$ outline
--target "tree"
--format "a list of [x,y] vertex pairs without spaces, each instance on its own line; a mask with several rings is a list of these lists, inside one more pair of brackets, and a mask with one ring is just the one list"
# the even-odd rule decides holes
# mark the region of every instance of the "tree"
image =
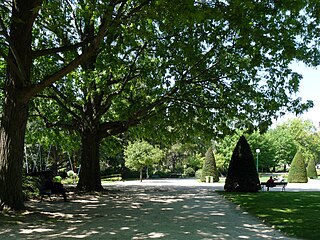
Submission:
[[209,147],[206,153],[205,160],[202,171],[201,176],[201,180],[203,183],[206,179],[206,176],[212,176],[213,178],[213,182],[218,182],[219,180],[219,172],[218,172],[212,147]]
[[307,177],[311,179],[316,179],[318,178],[317,169],[316,171],[315,161],[311,159],[308,161],[307,170]]
[[307,173],[305,163],[304,157],[301,151],[298,150],[294,157],[292,162],[290,168],[288,176],[288,182],[293,183],[307,183],[308,181]]
[[[272,167],[275,172],[275,164],[274,159],[275,157],[274,152],[272,148],[272,144],[268,138],[267,139],[266,135],[268,132],[263,134],[257,131],[252,132],[254,133],[248,134],[247,139],[248,139],[248,143],[255,154],[257,149],[261,149],[259,155],[254,154],[254,159],[256,163],[257,165],[258,163],[258,172],[269,172]],[[257,162],[257,158],[259,158],[258,160]]]
[[281,124],[274,129],[269,130],[266,134],[266,137],[270,143],[270,146],[273,152],[274,158],[274,167],[282,166],[283,171],[287,171],[287,165],[291,164],[293,158],[297,150],[297,145],[296,145],[293,137],[290,133],[286,127],[282,127]]
[[[151,3],[147,1],[143,4],[131,5],[123,1],[115,12],[114,27],[106,35],[104,49],[85,61],[77,72],[69,75],[70,79],[63,87],[55,86],[46,93],[44,102],[51,99],[60,105],[61,110],[52,114],[51,108],[46,112],[44,104],[40,104],[44,117],[50,126],[63,127],[72,129],[80,134],[82,139],[82,153],[81,162],[83,166],[77,188],[88,190],[101,190],[99,171],[99,147],[101,140],[125,132],[139,124],[143,124],[145,131],[148,135],[167,135],[186,138],[190,136],[199,135],[199,130],[210,132],[213,127],[217,129],[216,135],[227,131],[233,126],[266,128],[272,118],[283,105],[299,112],[312,104],[301,104],[273,86],[274,79],[278,79],[280,85],[286,82],[285,77],[290,83],[285,87],[290,93],[297,90],[296,82],[300,80],[298,75],[289,70],[285,71],[288,66],[281,64],[281,78],[278,67],[270,66],[275,64],[274,60],[266,57],[270,52],[252,52],[252,47],[243,41],[242,37],[248,38],[247,33],[239,31],[245,26],[238,25],[229,14],[233,15],[236,5],[210,6],[209,2],[197,5],[191,2],[167,1]],[[92,19],[99,14],[99,4],[93,1],[81,5],[80,9],[91,9],[84,18],[82,31],[73,31],[78,37],[91,39],[97,24]],[[264,37],[258,40],[253,35],[248,40],[265,44],[266,48],[274,47]],[[261,85],[260,70],[264,74],[268,72],[271,81],[265,85]],[[250,5],[244,4],[243,11],[251,12]],[[49,121],[59,116],[67,116],[59,121]],[[224,28],[224,17],[232,29]],[[277,53],[277,59],[282,57],[288,61],[286,54],[282,55]],[[289,39],[277,39],[279,45]],[[215,35],[222,35],[226,37],[220,40]],[[203,37],[205,32],[210,32],[210,36]],[[235,44],[229,47],[230,38]],[[257,7],[259,11],[270,10]],[[283,19],[276,19],[284,25]],[[262,30],[256,26],[252,30]],[[256,24],[262,24],[258,18]],[[301,57],[297,51],[295,57]],[[264,90],[270,88],[269,94]],[[255,57],[260,59],[257,63]],[[269,29],[264,29],[269,34]],[[261,69],[261,64],[266,66]]]
[[299,118],[295,118],[278,125],[273,129],[267,132],[266,136],[269,140],[273,150],[276,152],[274,157],[276,165],[281,165],[284,167],[284,171],[286,171],[286,166],[291,163],[293,158],[299,148],[306,161],[313,159],[318,159],[319,153],[320,148],[319,147],[320,140],[319,136],[316,131],[316,128],[311,121],[306,121]]
[[315,159],[319,156],[320,150],[319,146],[320,140],[319,136],[316,132],[316,128],[312,122],[312,121],[308,120],[304,120],[300,118],[295,118],[284,123],[283,126],[290,134],[294,140],[295,146],[296,144],[297,149],[300,149],[306,161],[307,160],[311,159]]
[[[50,33],[50,22],[55,25],[56,21],[50,21],[50,17],[55,16],[54,12],[58,13],[63,7],[59,2],[53,1],[44,2],[40,0],[15,0],[11,2],[6,1],[1,6],[0,10],[1,49],[0,53],[6,62],[6,77],[4,87],[3,113],[1,118],[0,135],[1,140],[0,153],[0,197],[2,206],[6,205],[17,210],[24,208],[22,192],[22,168],[24,148],[24,140],[26,127],[28,116],[29,104],[34,97],[72,71],[86,60],[94,55],[98,50],[106,32],[109,26],[108,18],[104,17],[100,19],[100,28],[91,39],[87,39],[83,42],[77,42],[78,39],[70,39],[70,41],[56,41],[56,46],[44,46],[41,42],[34,39],[34,32],[36,29],[36,19],[41,18],[41,14],[45,16],[39,26],[45,24],[47,28],[38,34],[51,39],[47,36],[55,37]],[[46,72],[44,67],[43,74],[35,76],[33,71],[36,64],[37,60],[43,58],[47,61],[57,60],[60,64],[59,67]],[[71,58],[65,59],[63,63],[57,59],[62,56],[58,54],[71,50],[75,50],[84,45],[88,47],[84,50]],[[116,5],[114,1],[110,1],[108,5],[110,7],[104,9],[104,16],[110,15],[110,11]],[[68,20],[63,22],[57,17],[61,28],[69,24]],[[66,10],[68,4],[64,4],[64,10]],[[47,11],[51,12],[51,16]]]
[[156,147],[153,147],[152,145],[145,141],[137,141],[129,144],[124,151],[125,165],[130,169],[135,170],[140,172],[140,180],[142,183],[143,173],[143,169],[146,167],[150,167],[159,162],[163,156],[163,151]]
[[254,162],[252,153],[249,145],[246,140],[244,136],[241,136],[233,152],[226,179],[224,189],[231,192],[256,192],[261,189],[260,183],[257,171]]
[[299,0],[299,4],[263,1],[255,4],[251,0],[230,2],[195,1],[149,1],[113,0],[105,1],[83,0],[67,1],[15,0],[9,1],[5,0],[0,9],[0,32],[0,56],[5,60],[7,74],[0,73],[5,79],[3,110],[0,132],[0,200],[15,209],[23,208],[21,188],[21,171],[23,159],[24,140],[29,104],[36,95],[52,99],[63,107],[56,122],[51,122],[50,114],[43,111],[44,105],[37,105],[41,114],[48,118],[48,126],[77,126],[82,140],[82,171],[79,188],[102,190],[99,178],[99,146],[101,139],[125,132],[137,124],[143,124],[149,135],[164,132],[173,136],[198,136],[201,129],[217,136],[239,127],[258,128],[265,130],[273,118],[287,110],[298,114],[313,105],[309,102],[305,103],[293,97],[298,90],[300,76],[289,68],[290,62],[296,59],[313,65],[318,65],[318,49],[315,44],[319,38],[317,10],[318,2]]

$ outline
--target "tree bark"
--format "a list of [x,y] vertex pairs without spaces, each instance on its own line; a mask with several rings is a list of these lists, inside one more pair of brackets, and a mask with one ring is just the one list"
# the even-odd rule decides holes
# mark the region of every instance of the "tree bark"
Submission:
[[98,135],[96,130],[91,128],[91,129],[88,128],[83,131],[81,140],[82,144],[81,161],[81,167],[79,177],[79,181],[77,187],[79,190],[92,191],[102,191],[103,187],[102,189],[100,174],[99,149],[100,143],[100,139]]
[[28,109],[27,104],[18,104],[8,97],[5,102],[3,116],[0,131],[0,198],[3,205],[6,205],[13,209],[18,210],[24,209],[24,203],[22,191],[22,171],[24,147],[25,130],[28,116]]
[[3,106],[3,110],[0,129],[0,199],[2,208],[5,205],[13,209],[18,210],[24,209],[24,204],[22,190],[22,170],[24,151],[24,142],[25,132],[28,116],[28,112],[29,98],[26,96],[31,83],[30,75],[32,62],[31,52],[32,32],[32,27],[37,14],[36,8],[41,5],[41,0],[16,0],[12,5],[12,16],[10,30],[10,36],[4,36],[10,40],[10,47],[7,59],[7,75],[5,85],[5,98]]

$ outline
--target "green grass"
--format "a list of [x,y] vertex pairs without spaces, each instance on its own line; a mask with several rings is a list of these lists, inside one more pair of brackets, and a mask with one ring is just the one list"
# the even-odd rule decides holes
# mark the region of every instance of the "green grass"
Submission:
[[287,235],[304,239],[320,239],[320,232],[319,228],[320,224],[320,192],[270,192],[248,193],[237,193],[219,192],[227,199],[242,207],[241,208],[263,220],[267,224],[280,230]]

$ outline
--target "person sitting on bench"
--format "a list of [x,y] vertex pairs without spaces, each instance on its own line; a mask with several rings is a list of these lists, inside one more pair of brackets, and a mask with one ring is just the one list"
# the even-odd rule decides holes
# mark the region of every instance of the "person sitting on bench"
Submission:
[[[55,194],[62,194],[65,202],[67,201],[66,190],[63,186],[63,184],[62,183],[57,181],[53,181],[51,176],[48,176],[45,181],[43,186],[41,187],[41,191],[51,190],[50,191],[50,193]],[[50,194],[49,195],[50,197]]]
[[276,185],[274,182],[274,180],[271,175],[266,184],[267,190],[268,191],[269,191],[269,187],[275,187]]

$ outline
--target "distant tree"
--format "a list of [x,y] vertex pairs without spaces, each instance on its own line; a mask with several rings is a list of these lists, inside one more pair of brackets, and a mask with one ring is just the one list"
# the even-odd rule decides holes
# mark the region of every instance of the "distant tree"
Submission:
[[304,157],[301,151],[299,150],[295,155],[293,161],[292,161],[288,176],[288,182],[293,183],[307,183],[308,181],[307,172],[306,170]]
[[218,140],[215,144],[216,151],[215,156],[215,158],[218,170],[221,174],[226,175],[228,170],[229,164],[232,157],[232,153],[241,135],[243,135],[243,131],[237,130],[234,134],[230,135],[226,135],[223,139]]
[[275,167],[282,167],[284,172],[288,169],[286,169],[287,165],[291,163],[294,156],[297,151],[297,146],[295,143],[294,137],[291,135],[287,127],[284,127],[284,125],[280,125],[273,129],[269,130],[266,134],[265,136],[268,140],[270,144],[268,145],[272,148],[274,158],[273,159],[273,163]]
[[137,141],[133,143],[130,143],[124,151],[125,165],[127,167],[132,170],[140,171],[140,181],[142,181],[142,177],[143,169],[146,167],[150,167],[154,164],[160,161],[163,156],[163,154],[162,150],[158,148],[153,146],[147,142],[145,141]]
[[224,188],[226,191],[235,192],[256,192],[261,189],[260,183],[258,175],[251,150],[249,145],[247,141],[244,136],[241,136],[233,152],[230,164],[228,170],[227,176]]
[[291,135],[294,141],[293,142],[296,146],[296,148],[300,150],[304,157],[305,161],[307,161],[307,159],[317,159],[320,153],[320,147],[319,142],[320,144],[319,134],[317,134],[317,129],[313,122],[309,120],[304,120],[300,118],[296,118],[288,121],[283,124],[282,127],[283,128]]
[[315,167],[315,161],[311,159],[310,159],[307,166],[307,177],[311,179],[317,179],[318,175],[317,177],[316,165]]
[[201,176],[201,181],[204,182],[207,175],[208,176],[212,176],[213,178],[213,182],[218,182],[219,180],[219,174],[217,168],[213,151],[212,147],[209,147],[209,148],[206,153],[205,160]]

